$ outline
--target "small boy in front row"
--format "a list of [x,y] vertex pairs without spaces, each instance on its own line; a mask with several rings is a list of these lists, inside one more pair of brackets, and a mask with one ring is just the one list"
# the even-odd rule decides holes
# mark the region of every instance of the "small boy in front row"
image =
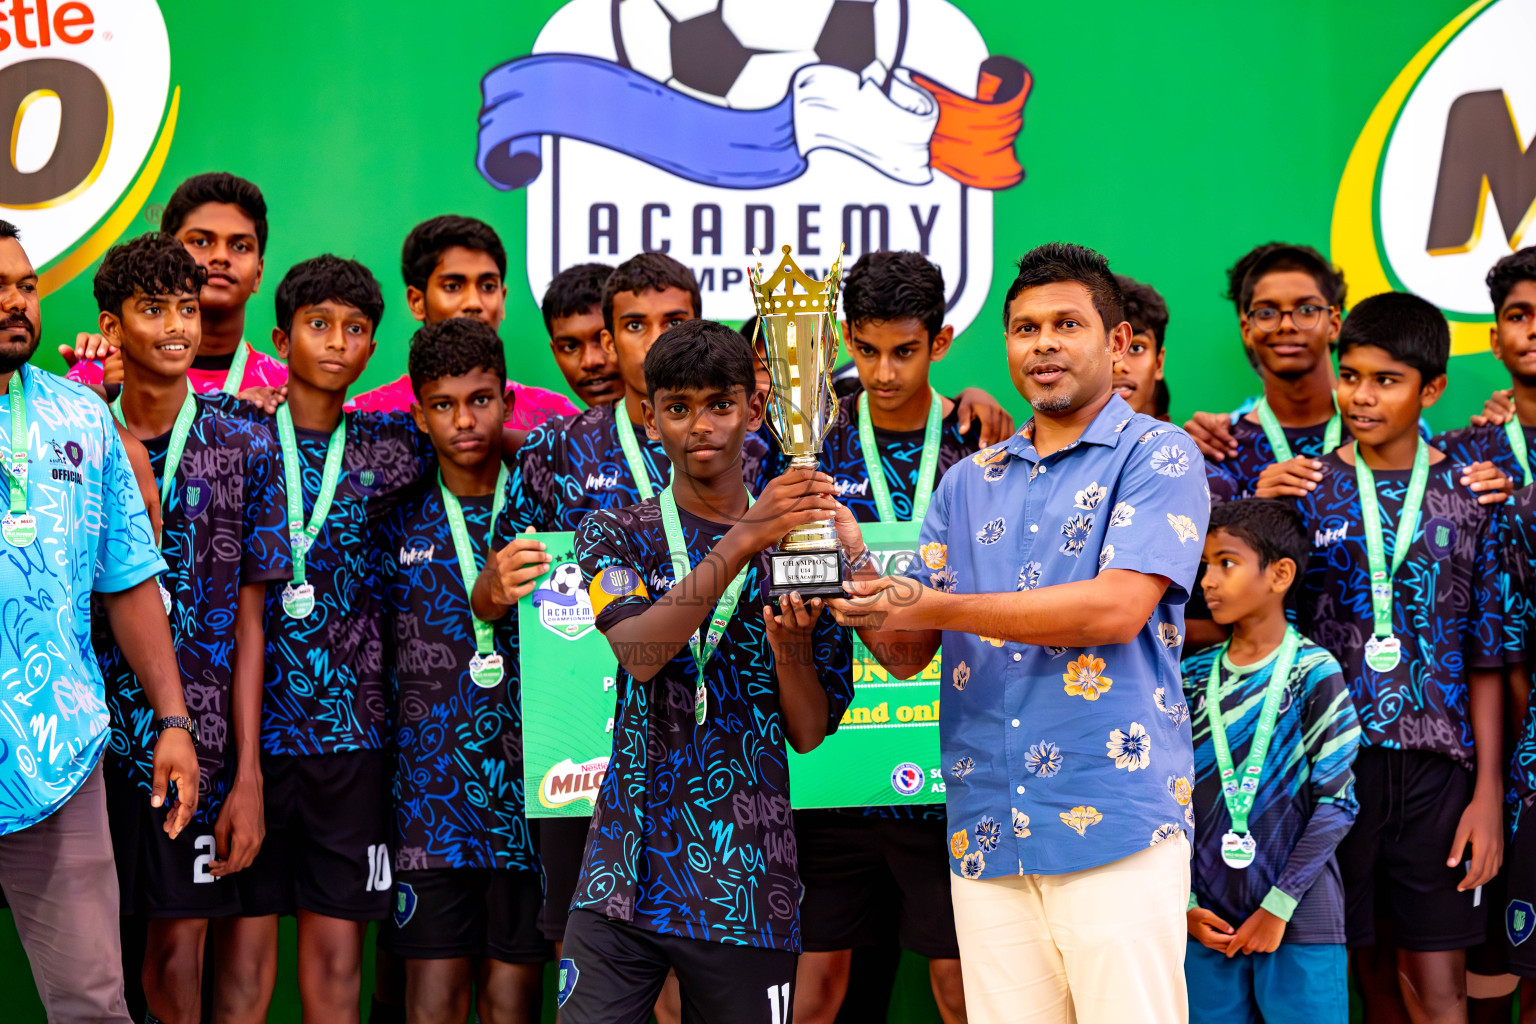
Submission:
[[1287,503],[1273,499],[1244,499],[1214,507],[1203,554],[1203,592],[1214,621],[1232,631],[1229,641],[1184,660],[1184,696],[1192,714],[1195,767],[1193,791],[1173,794],[1182,801],[1192,800],[1196,834],[1185,966],[1192,1024],[1236,1024],[1293,1021],[1309,1024],[1346,1024],[1349,1010],[1343,888],[1334,852],[1356,816],[1352,768],[1360,737],[1359,721],[1337,660],[1288,625],[1285,601],[1307,564],[1310,547],[1302,523]]
[[749,342],[729,327],[697,319],[671,327],[644,358],[644,425],[672,462],[669,487],[639,504],[591,512],[580,525],[576,547],[601,629],[619,659],[619,700],[613,755],[599,795],[564,940],[559,1001],[564,1024],[637,1024],[646,1020],[670,968],[678,973],[685,1020],[774,1024],[790,1020],[799,936],[800,881],[797,873],[785,744],[806,753],[834,730],[852,696],[850,639],[817,601],[789,595],[768,607],[766,550],[797,526],[832,517],[838,511],[830,475],[794,469],[767,483],[754,506],[743,478],[741,447],[764,413]]
[[[489,625],[472,617],[468,591],[494,542],[494,521],[504,501],[508,475],[503,465],[506,372],[502,344],[492,328],[477,319],[458,317],[423,326],[412,340],[408,366],[416,400],[411,413],[435,449],[438,469],[385,518],[379,542],[385,607],[391,611],[386,643],[394,692],[394,902],[381,943],[405,963],[405,1018],[411,1023],[467,1019],[473,1001],[480,1020],[532,1024],[539,1019],[539,981],[550,950],[536,926],[543,881],[525,813],[516,618]],[[511,588],[514,601],[530,588],[549,560],[539,543],[515,537],[508,571],[523,575]]]
[[1370,1017],[1408,1014],[1412,1020],[1466,1020],[1465,951],[1484,942],[1489,904],[1481,889],[1498,873],[1503,853],[1502,671],[1514,648],[1504,640],[1501,552],[1504,520],[1463,483],[1457,463],[1419,437],[1418,419],[1445,391],[1450,331],[1439,309],[1412,294],[1388,293],[1364,299],[1351,312],[1339,334],[1337,402],[1354,441],[1319,459],[1321,480],[1297,505],[1313,548],[1298,602],[1300,630],[1338,658],[1361,720],[1361,748],[1354,767],[1359,813],[1337,854],[1345,889],[1347,939]]

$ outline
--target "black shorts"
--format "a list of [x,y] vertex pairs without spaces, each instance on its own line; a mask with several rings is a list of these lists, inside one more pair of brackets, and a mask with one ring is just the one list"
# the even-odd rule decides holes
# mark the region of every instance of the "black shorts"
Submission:
[[395,877],[394,898],[389,919],[381,933],[381,942],[396,956],[408,959],[489,958],[507,963],[544,963],[551,959],[553,949],[537,928],[538,911],[543,901],[543,886],[539,871],[447,868],[399,872]]
[[799,873],[805,891],[800,905],[802,942],[805,952],[828,952],[887,942],[894,924],[899,945],[925,957],[958,958],[944,820],[901,819],[824,810],[794,811]]
[[153,918],[176,919],[206,919],[237,916],[242,912],[235,876],[216,878],[208,870],[217,853],[212,823],[194,819],[174,841],[163,830],[167,809],[150,808],[148,791],[116,772],[107,773],[108,814],[118,872],[122,914]]
[[1347,943],[1352,949],[1375,944],[1377,920],[1390,920],[1394,944],[1413,952],[1465,949],[1483,944],[1487,933],[1488,903],[1481,892],[1458,892],[1456,887],[1466,874],[1465,864],[1447,868],[1446,861],[1462,814],[1473,795],[1475,776],[1444,755],[1362,746],[1354,764],[1355,788],[1360,810],[1352,828],[1338,847],[1337,857],[1345,890]]
[[385,751],[368,750],[307,756],[262,755],[266,833],[264,844],[250,867],[236,875],[244,916],[291,914],[300,909],[325,916],[354,921],[381,920],[388,915],[391,902],[391,860],[387,845],[390,826],[388,792],[390,766]]
[[651,933],[585,909],[571,912],[558,973],[558,1013],[562,1024],[645,1024],[670,970],[675,970],[679,981],[683,1020],[693,1024],[789,1024],[797,957],[794,952]]
[[1527,978],[1536,978],[1536,808],[1526,807],[1519,811],[1522,820],[1505,850],[1503,864],[1504,891],[1492,911],[1498,918],[1493,928],[1501,937],[1501,944],[1506,956],[1508,972]]
[[545,875],[545,898],[537,921],[542,934],[553,943],[563,941],[573,895],[579,876],[591,819],[585,816],[537,819],[539,853]]

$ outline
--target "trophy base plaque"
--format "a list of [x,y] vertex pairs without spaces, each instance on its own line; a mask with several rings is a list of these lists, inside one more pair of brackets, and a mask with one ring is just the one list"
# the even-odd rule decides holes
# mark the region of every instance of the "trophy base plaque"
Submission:
[[797,592],[807,601],[815,597],[846,597],[842,586],[845,576],[834,524],[828,520],[821,523],[812,523],[792,531],[770,556],[769,598],[776,603],[783,596]]

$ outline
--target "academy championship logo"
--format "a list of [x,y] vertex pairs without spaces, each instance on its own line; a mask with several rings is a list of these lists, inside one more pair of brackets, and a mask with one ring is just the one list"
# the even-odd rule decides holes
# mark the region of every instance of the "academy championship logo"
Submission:
[[594,807],[609,761],[609,756],[603,756],[580,763],[573,762],[570,758],[563,759],[547,772],[539,788],[539,799],[544,808],[555,809],[585,799]]
[[1454,354],[1487,351],[1493,311],[1484,278],[1493,262],[1536,238],[1529,230],[1536,212],[1536,154],[1529,152],[1536,133],[1536,76],[1530,72],[1530,42],[1536,35],[1536,0],[1479,0],[1446,25],[1413,57],[1377,104],[1351,153],[1337,194],[1332,231],[1332,255],[1344,270],[1355,299],[1390,290],[1414,291],[1440,307],[1452,325]]
[[972,22],[946,0],[570,0],[547,21],[530,55],[494,69],[484,77],[477,166],[486,179],[500,190],[526,189],[528,283],[537,297],[560,269],[591,260],[614,262],[638,250],[665,252],[694,269],[704,295],[704,315],[721,320],[744,320],[754,312],[743,270],[755,247],[767,253],[788,242],[803,265],[820,277],[844,243],[851,259],[873,250],[917,250],[942,267],[948,289],[948,321],[963,330],[985,301],[992,270],[992,192],[1017,185],[1024,173],[1013,151],[1032,77],[1017,59],[992,55]]
[[538,611],[541,624],[547,629],[568,640],[575,640],[591,632],[595,625],[595,613],[583,583],[583,575],[578,563],[567,561],[556,566],[531,594],[531,601]]
[[0,17],[0,118],[11,125],[10,159],[0,161],[0,217],[18,225],[33,265],[49,268],[41,275],[43,293],[54,291],[100,256],[128,227],[156,183],[171,142],[178,100],[170,92],[170,48],[165,24],[156,0],[39,0],[30,7],[16,1]]

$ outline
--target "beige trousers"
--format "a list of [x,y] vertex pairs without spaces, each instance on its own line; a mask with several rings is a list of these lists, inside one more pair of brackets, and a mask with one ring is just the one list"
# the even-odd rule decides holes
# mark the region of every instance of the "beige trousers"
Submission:
[[1106,865],[1062,875],[1027,875],[984,880],[951,879],[966,1004],[970,1024],[1187,1024],[1188,1008],[1183,965],[1190,875],[1188,841],[1181,835]]

